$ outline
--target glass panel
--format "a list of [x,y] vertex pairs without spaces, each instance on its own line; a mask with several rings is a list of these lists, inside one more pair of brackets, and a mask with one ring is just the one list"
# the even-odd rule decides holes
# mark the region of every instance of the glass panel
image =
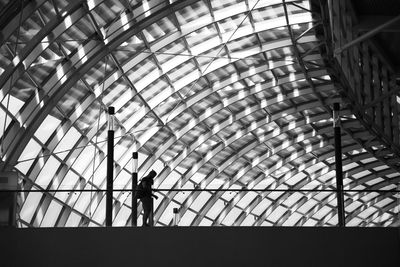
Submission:
[[36,132],[35,135],[40,141],[44,144],[60,123],[60,120],[50,115],[46,117],[46,118]]
[[225,225],[234,225],[234,224],[238,217],[241,213],[242,211],[239,209],[235,207],[230,210],[230,211],[223,219],[222,224]]
[[61,208],[62,210],[62,205],[56,201],[54,200],[53,200],[48,209],[43,220],[42,219],[41,227],[54,227],[57,219],[60,214]]
[[[71,149],[79,139],[81,136],[77,130],[73,127],[71,127],[68,132],[64,134],[61,136],[62,138],[61,140],[53,152],[58,153],[63,151],[67,151]],[[63,159],[66,155],[67,154],[62,155],[58,154],[59,157]],[[58,137],[58,132],[57,135]]]
[[96,208],[95,212],[93,216],[93,220],[101,224],[104,224],[105,222],[105,217],[106,199],[105,194],[103,194],[98,196],[101,196],[101,199],[99,204]]
[[39,192],[30,192],[26,198],[26,199],[20,211],[20,216],[21,220],[26,221],[24,222],[30,223],[33,216],[35,212],[38,207],[40,201],[43,194]]
[[193,220],[196,216],[196,213],[193,212],[189,210],[187,210],[180,220],[179,222],[179,226],[190,226]]
[[68,218],[66,223],[66,227],[78,227],[82,217],[78,214],[74,212],[71,212]]
[[168,224],[172,223],[173,215],[173,209],[175,208],[179,208],[179,205],[176,203],[171,201],[167,207],[162,211],[160,212],[163,212],[159,220],[159,222],[165,225],[170,225]]
[[37,142],[33,139],[31,139],[27,145],[19,158],[19,161],[29,160],[30,159],[35,159],[41,149],[41,147],[38,142]]
[[175,184],[181,177],[181,175],[174,171],[168,175],[168,176],[159,186],[160,189],[171,189]]
[[45,165],[42,169],[35,182],[37,184],[43,188],[47,188],[47,187],[53,178],[60,164],[60,162],[54,157],[52,156],[51,155],[45,164]]
[[190,207],[192,209],[197,212],[201,211],[200,210],[204,205],[212,196],[209,192],[201,192],[197,198],[194,201]]
[[116,216],[115,220],[113,222],[113,226],[126,226],[127,223],[129,227],[131,224],[131,222],[128,222],[127,221],[128,219],[131,215],[131,209],[123,205]]

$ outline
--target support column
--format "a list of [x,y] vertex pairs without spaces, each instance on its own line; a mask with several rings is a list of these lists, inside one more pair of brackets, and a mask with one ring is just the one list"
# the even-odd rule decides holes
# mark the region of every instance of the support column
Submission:
[[113,194],[113,180],[114,158],[114,138],[113,119],[115,112],[114,107],[109,107],[108,110],[109,115],[108,128],[107,151],[107,178],[106,201],[106,226],[108,227],[112,226],[112,222]]
[[131,214],[132,222],[132,226],[137,226],[137,206],[138,208],[137,199],[137,195],[136,193],[138,181],[138,175],[137,171],[138,165],[138,152],[133,152],[132,157],[133,164],[132,175],[132,207]]
[[338,226],[345,227],[345,216],[344,207],[343,184],[342,161],[341,140],[340,117],[339,115],[340,105],[339,103],[334,103],[333,108],[333,125],[334,129],[335,149],[335,154],[336,176],[336,190],[337,198],[338,220]]

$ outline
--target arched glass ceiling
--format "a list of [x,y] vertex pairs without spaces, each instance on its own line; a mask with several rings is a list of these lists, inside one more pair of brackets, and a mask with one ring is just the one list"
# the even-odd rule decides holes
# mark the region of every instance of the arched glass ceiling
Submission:
[[[328,226],[337,225],[333,136],[330,106],[341,99],[325,68],[320,48],[326,45],[325,40],[318,32],[321,22],[320,16],[312,12],[309,1],[254,0],[238,1],[206,0],[198,1],[146,0],[142,1],[114,0],[16,2],[2,0],[3,15],[0,61],[2,160],[8,168],[19,171],[22,189],[37,191],[19,194],[19,226],[99,226],[105,223],[105,192],[80,191],[68,192],[62,190],[105,189],[106,173],[106,158],[107,106],[114,106],[116,110],[115,135],[115,189],[131,189],[132,152],[139,151],[139,178],[153,168],[159,173],[155,183],[161,197],[155,202],[155,225],[171,225],[174,207],[180,208],[180,225],[241,225]],[[397,189],[399,173],[370,152],[364,145],[369,140],[368,147],[380,146],[368,129],[346,107],[342,110],[344,130],[342,137],[345,190],[360,190]],[[396,222],[399,206],[395,193],[347,191],[345,195],[347,224],[355,226],[388,226]],[[113,225],[130,225],[131,193],[117,190],[114,194],[114,212]]]

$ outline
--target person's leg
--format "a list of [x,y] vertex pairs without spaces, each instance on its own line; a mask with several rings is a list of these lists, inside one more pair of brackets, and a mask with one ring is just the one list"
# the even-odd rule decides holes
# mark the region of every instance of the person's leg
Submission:
[[150,215],[151,207],[151,198],[148,198],[146,197],[141,199],[143,208],[143,226],[149,226],[148,220]]

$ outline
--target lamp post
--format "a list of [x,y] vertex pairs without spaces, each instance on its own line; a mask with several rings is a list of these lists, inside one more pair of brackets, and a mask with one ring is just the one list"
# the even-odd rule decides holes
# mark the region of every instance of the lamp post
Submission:
[[137,171],[138,165],[138,152],[133,152],[132,157],[133,166],[132,167],[132,208],[131,212],[132,222],[132,226],[137,226],[137,197],[136,193],[138,181],[138,175]]
[[338,220],[338,225],[341,227],[345,227],[345,216],[344,207],[343,184],[342,161],[341,140],[340,117],[339,113],[340,107],[339,103],[334,103],[333,108],[333,125],[334,129],[335,151],[335,155],[336,177],[336,190],[337,198]]
[[115,111],[114,107],[109,107],[108,110],[109,117],[108,120],[108,127],[107,150],[107,172],[106,205],[106,227],[112,226],[112,219],[113,197],[113,180],[114,158],[114,117]]

